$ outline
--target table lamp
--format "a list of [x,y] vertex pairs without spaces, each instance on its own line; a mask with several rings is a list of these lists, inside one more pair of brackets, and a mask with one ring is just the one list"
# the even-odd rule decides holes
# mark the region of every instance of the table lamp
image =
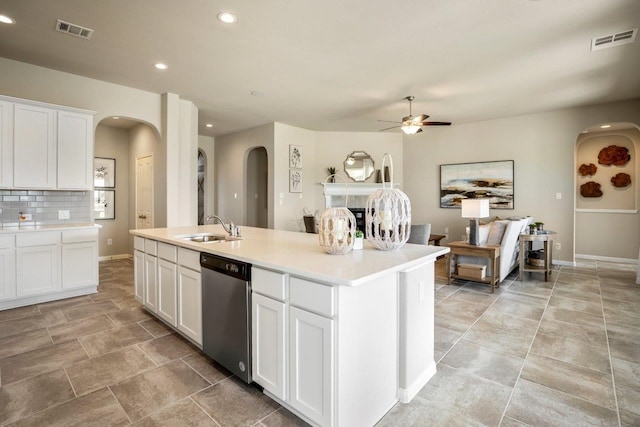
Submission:
[[478,218],[489,217],[489,199],[466,199],[461,202],[462,211],[461,216],[464,218],[470,218],[470,222],[469,245],[479,245],[479,231]]

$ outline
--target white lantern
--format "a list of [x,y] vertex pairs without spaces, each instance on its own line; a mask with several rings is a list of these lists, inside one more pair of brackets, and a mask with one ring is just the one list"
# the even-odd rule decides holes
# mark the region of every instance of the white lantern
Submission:
[[[326,252],[330,254],[345,254],[352,250],[354,245],[356,226],[356,221],[355,217],[351,211],[345,207],[333,207],[325,210],[321,216],[318,226],[319,242]],[[348,194],[346,194],[345,201],[345,205],[347,204]],[[349,190],[345,179],[345,185]],[[331,175],[328,179],[336,175]]]
[[366,238],[375,247],[382,250],[396,250],[403,246],[409,239],[411,226],[411,208],[409,199],[406,194],[397,189],[393,189],[393,168],[392,159],[389,154],[385,153],[383,157],[383,167],[386,158],[388,157],[390,166],[390,188],[385,188],[385,183],[383,179],[382,189],[378,189],[368,197],[365,214],[366,220]]

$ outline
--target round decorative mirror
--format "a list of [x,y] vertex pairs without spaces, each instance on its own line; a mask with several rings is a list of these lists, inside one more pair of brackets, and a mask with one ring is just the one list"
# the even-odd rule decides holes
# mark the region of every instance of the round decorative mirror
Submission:
[[354,151],[348,155],[343,163],[345,172],[353,181],[362,182],[369,178],[374,173],[374,161],[365,151]]

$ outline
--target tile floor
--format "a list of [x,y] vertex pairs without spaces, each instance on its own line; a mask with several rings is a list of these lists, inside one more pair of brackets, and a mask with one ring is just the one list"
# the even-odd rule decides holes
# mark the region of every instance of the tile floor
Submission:
[[[513,273],[493,295],[481,284],[460,281],[446,287],[442,259],[437,267],[435,347],[438,372],[410,404],[397,404],[378,425],[383,426],[468,426],[581,425],[640,426],[640,286],[635,285],[635,266],[591,261],[557,269],[550,282],[538,281],[539,275],[529,275],[523,283]],[[111,425],[164,426],[225,426],[230,425],[293,426],[306,425],[253,388],[244,385],[181,338],[145,313],[132,297],[132,262],[127,260],[101,262],[99,294],[9,310],[0,311],[0,426],[88,426]]]

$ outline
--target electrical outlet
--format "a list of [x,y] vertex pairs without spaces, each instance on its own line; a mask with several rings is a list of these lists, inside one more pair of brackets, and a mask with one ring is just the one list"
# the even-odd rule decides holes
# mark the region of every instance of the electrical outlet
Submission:
[[112,244],[113,243],[111,238],[110,238],[108,239],[107,240],[107,245],[111,246]]
[[70,219],[70,211],[68,210],[59,210],[58,213],[58,219]]
[[555,249],[556,251],[560,251],[561,249],[561,243],[559,242],[555,242]]
[[445,227],[444,232],[446,234],[450,233],[449,232],[449,228],[447,227]]

